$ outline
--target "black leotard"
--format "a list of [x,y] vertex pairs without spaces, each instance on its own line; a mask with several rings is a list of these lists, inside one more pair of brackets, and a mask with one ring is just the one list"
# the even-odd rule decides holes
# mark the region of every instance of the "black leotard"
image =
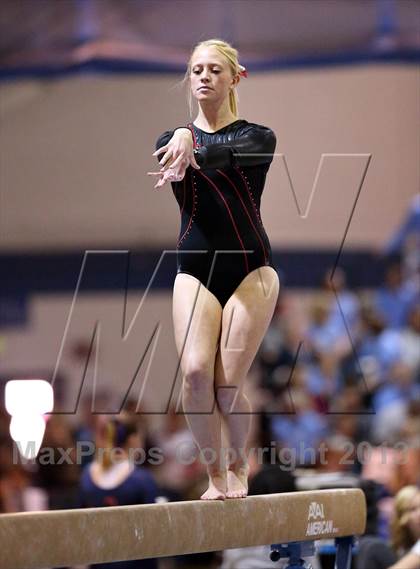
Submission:
[[[177,248],[178,273],[188,273],[195,277],[214,294],[223,307],[246,275],[259,267],[266,265],[273,267],[270,244],[260,217],[260,203],[267,173],[271,164],[276,144],[275,134],[267,127],[239,119],[213,133],[201,130],[192,123],[188,124],[193,136],[194,146],[197,150],[196,157],[200,170],[188,166],[183,181],[171,183],[173,192],[179,205],[181,214],[181,226]],[[175,131],[164,132],[157,140],[156,149],[166,145]]]

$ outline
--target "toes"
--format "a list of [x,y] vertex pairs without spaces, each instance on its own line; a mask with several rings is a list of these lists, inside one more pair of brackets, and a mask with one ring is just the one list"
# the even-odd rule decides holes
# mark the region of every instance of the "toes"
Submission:
[[225,495],[221,493],[217,494],[208,494],[204,493],[200,498],[200,499],[205,500],[225,500],[226,496]]
[[209,501],[216,500],[220,500],[224,501],[225,500],[225,496],[221,495],[216,495],[218,496],[202,497],[200,498],[203,500]]
[[245,490],[241,491],[240,490],[238,491],[231,491],[226,494],[226,497],[229,498],[243,498],[247,496],[247,492]]

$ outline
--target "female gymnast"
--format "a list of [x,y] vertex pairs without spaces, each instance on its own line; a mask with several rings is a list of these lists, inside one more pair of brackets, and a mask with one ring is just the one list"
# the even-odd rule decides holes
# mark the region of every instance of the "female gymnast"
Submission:
[[[272,129],[238,118],[236,88],[241,78],[248,76],[245,68],[238,63],[238,51],[220,39],[211,39],[197,44],[192,52],[184,80],[187,84],[191,116],[191,96],[198,101],[198,113],[195,120],[184,127],[165,132],[158,139],[155,151],[162,169],[147,174],[159,177],[155,189],[170,181],[181,212],[181,227],[177,249],[177,271],[173,292],[173,316],[175,340],[183,376],[182,402],[187,422],[203,455],[205,449],[211,449],[213,456],[206,458],[209,487],[200,499],[240,498],[247,496],[249,467],[246,446],[251,424],[251,406],[243,391],[245,379],[272,317],[279,292],[279,279],[272,262],[271,247],[260,217],[260,200],[276,144],[276,138]],[[222,427],[225,431],[229,445],[228,449],[222,449]]]

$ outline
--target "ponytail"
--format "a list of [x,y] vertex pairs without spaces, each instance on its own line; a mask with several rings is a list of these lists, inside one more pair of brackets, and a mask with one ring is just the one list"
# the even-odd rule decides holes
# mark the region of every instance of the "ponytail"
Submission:
[[100,447],[96,458],[103,470],[109,469],[113,464],[113,455],[116,448],[123,448],[131,435],[139,432],[137,420],[125,414],[119,415],[121,416],[109,418],[103,426],[102,432],[100,434]]
[[105,427],[104,446],[103,451],[100,455],[99,460],[101,467],[105,470],[109,469],[112,465],[112,452],[115,447],[116,437],[116,430],[114,422],[111,420],[106,423]]

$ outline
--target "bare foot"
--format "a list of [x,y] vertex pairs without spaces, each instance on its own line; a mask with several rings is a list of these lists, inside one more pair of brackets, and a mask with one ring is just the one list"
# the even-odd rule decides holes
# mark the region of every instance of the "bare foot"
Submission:
[[229,469],[227,475],[227,487],[226,498],[243,498],[247,496],[248,492],[248,483],[249,465]]
[[221,473],[217,474],[209,474],[209,487],[206,492],[202,495],[200,499],[205,500],[225,500],[226,496],[227,484],[227,480],[226,473]]

